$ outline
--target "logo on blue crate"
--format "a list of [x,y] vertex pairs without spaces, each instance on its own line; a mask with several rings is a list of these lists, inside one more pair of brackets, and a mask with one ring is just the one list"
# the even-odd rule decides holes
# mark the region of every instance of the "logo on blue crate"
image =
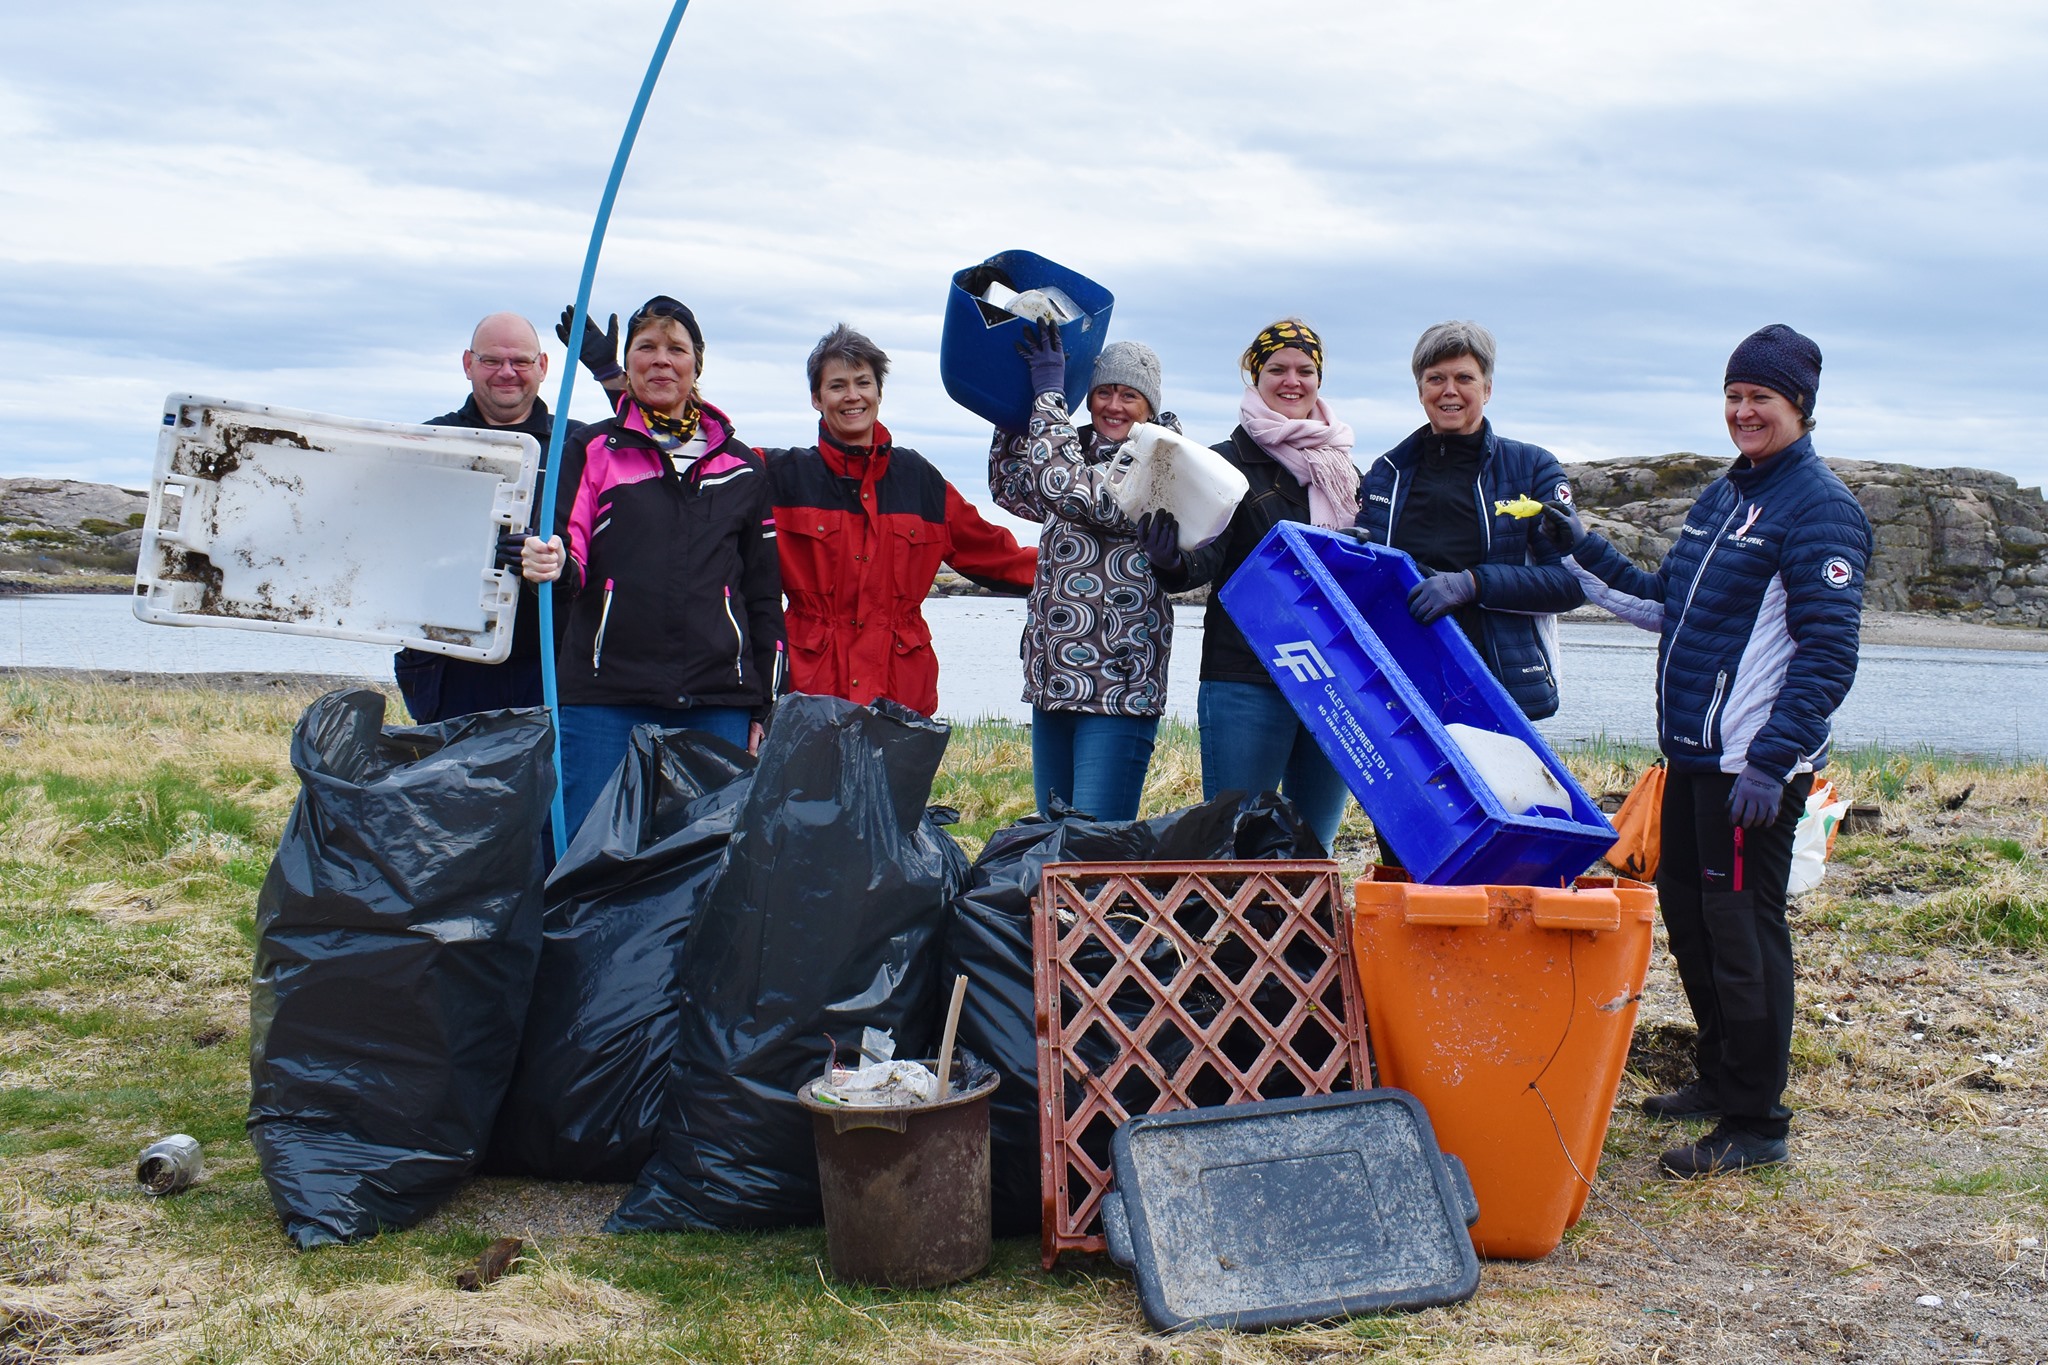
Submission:
[[1298,641],[1279,645],[1269,666],[1275,669],[1286,669],[1298,684],[1333,678],[1337,675],[1313,644],[1307,641]]

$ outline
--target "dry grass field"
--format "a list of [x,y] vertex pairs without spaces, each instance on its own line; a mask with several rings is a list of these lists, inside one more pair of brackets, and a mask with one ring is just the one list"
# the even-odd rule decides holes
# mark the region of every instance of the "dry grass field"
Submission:
[[[1617,1362],[1796,1360],[2008,1362],[2048,1360],[2048,1077],[2041,1048],[2048,1009],[2048,770],[1879,753],[1850,754],[1832,773],[1855,799],[1883,804],[1882,831],[1843,837],[1825,883],[1796,906],[1801,978],[1793,1079],[1794,1163],[1771,1173],[1682,1184],[1655,1178],[1655,1154],[1692,1130],[1643,1118],[1629,1101],[1675,1078],[1690,1024],[1667,957],[1655,958],[1622,1096],[1586,1217],[1544,1261],[1486,1264],[1477,1298],[1459,1307],[1258,1336],[1148,1333],[1123,1272],[1086,1258],[1044,1274],[1033,1243],[1000,1242],[991,1274],[925,1294],[853,1290],[825,1279],[822,1232],[608,1237],[596,1232],[618,1190],[481,1180],[423,1226],[350,1247],[295,1253],[278,1228],[242,1126],[247,1103],[247,993],[255,894],[296,787],[286,747],[307,683],[229,690],[0,676],[0,1361],[913,1361],[1119,1365],[1327,1360]],[[968,848],[1029,808],[1028,743],[1018,730],[991,724],[958,730],[935,800],[961,807]],[[152,1201],[133,1185],[133,1158],[148,1139],[176,1130],[203,1141],[208,1177],[190,1193]],[[1159,811],[1194,798],[1199,769],[1188,732],[1164,743],[1146,806]],[[526,1237],[516,1272],[479,1294],[456,1291],[452,1277],[501,1233]],[[1624,788],[1645,754],[1596,746],[1568,756],[1591,791]],[[1350,871],[1365,862],[1367,831],[1354,812],[1339,852]]]

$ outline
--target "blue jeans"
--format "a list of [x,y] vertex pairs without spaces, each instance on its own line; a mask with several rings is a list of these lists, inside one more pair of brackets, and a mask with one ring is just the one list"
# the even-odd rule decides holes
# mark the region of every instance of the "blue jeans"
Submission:
[[748,709],[737,707],[668,708],[655,706],[561,705],[557,711],[561,741],[561,780],[567,838],[572,843],[581,824],[626,754],[632,729],[650,723],[666,729],[688,729],[706,732],[744,748],[748,741],[751,719]]
[[1032,727],[1033,775],[1038,811],[1049,812],[1052,796],[1057,795],[1075,809],[1102,821],[1130,821],[1137,817],[1145,778],[1154,749],[1158,718],[1033,709]]
[[1256,793],[1276,789],[1293,803],[1327,852],[1332,849],[1349,790],[1276,686],[1255,683],[1203,680],[1198,687],[1198,708],[1204,797],[1210,800],[1227,789]]

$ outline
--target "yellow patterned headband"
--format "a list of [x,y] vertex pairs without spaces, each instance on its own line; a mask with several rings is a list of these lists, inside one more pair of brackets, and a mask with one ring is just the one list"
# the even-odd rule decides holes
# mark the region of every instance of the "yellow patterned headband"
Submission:
[[1260,332],[1246,352],[1244,359],[1245,367],[1254,383],[1268,361],[1280,350],[1291,348],[1302,350],[1314,363],[1320,377],[1323,370],[1323,347],[1319,337],[1307,324],[1292,320],[1285,320],[1273,324]]

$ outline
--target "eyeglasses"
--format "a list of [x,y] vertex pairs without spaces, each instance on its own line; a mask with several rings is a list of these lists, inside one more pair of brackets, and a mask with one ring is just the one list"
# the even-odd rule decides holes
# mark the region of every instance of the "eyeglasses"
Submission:
[[532,354],[521,355],[517,354],[509,355],[479,354],[472,353],[472,361],[476,366],[488,372],[495,371],[502,368],[508,368],[522,372],[533,369],[539,363],[539,356]]

